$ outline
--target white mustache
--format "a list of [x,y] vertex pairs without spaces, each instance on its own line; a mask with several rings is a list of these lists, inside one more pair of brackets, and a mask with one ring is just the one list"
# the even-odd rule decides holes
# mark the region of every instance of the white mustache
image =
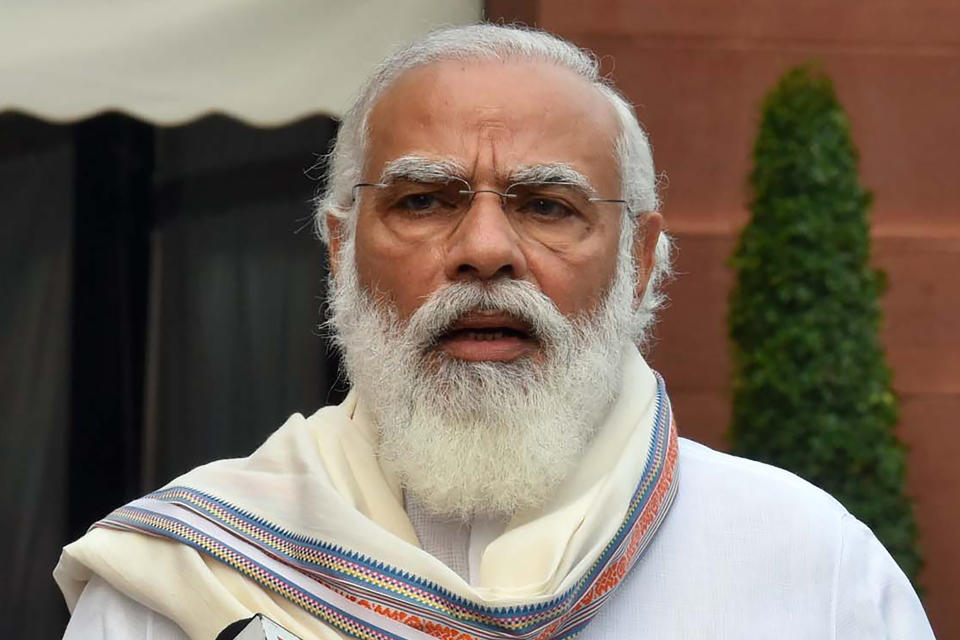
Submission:
[[423,350],[430,348],[462,318],[472,312],[497,312],[507,314],[527,325],[532,337],[548,348],[560,343],[572,333],[572,324],[557,308],[550,298],[530,282],[508,279],[503,279],[491,283],[469,282],[454,283],[434,293],[411,316],[404,331],[404,337]]

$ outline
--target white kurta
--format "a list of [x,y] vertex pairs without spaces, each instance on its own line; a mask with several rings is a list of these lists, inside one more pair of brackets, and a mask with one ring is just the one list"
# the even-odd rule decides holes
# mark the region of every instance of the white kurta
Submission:
[[[650,547],[610,601],[579,637],[585,640],[606,638],[739,640],[752,638],[803,639],[925,639],[934,637],[920,603],[906,577],[871,532],[830,496],[794,475],[777,468],[716,452],[696,443],[680,439],[679,491],[673,507]],[[185,640],[185,634],[171,622],[125,596],[95,576],[81,595],[66,633],[65,640]],[[411,512],[411,519],[425,549],[469,575],[477,549],[490,539],[489,522],[467,534]]]

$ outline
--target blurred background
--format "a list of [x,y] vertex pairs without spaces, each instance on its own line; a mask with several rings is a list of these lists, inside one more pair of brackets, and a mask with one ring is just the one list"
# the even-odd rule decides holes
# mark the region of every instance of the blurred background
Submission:
[[958,549],[960,473],[960,342],[955,335],[960,315],[960,186],[955,157],[960,145],[960,4],[953,0],[676,0],[659,2],[546,0],[255,1],[35,3],[0,1],[0,363],[0,502],[4,516],[0,629],[5,637],[58,638],[67,612],[50,575],[61,547],[114,507],[209,459],[247,454],[292,412],[308,413],[343,396],[335,359],[317,330],[325,280],[325,256],[310,227],[310,200],[320,186],[314,166],[337,132],[337,119],[362,78],[385,52],[437,26],[487,19],[539,26],[598,53],[604,69],[633,103],[651,138],[659,171],[665,172],[664,215],[679,245],[678,270],[650,357],[668,381],[682,435],[724,450],[730,417],[731,377],[725,308],[734,277],[726,264],[747,216],[747,180],[762,98],[789,66],[815,59],[833,77],[860,152],[862,183],[876,195],[871,217],[874,263],[888,274],[882,337],[900,401],[899,437],[909,446],[907,490],[914,500],[926,566],[920,577],[928,613],[939,638],[960,638],[960,553]]

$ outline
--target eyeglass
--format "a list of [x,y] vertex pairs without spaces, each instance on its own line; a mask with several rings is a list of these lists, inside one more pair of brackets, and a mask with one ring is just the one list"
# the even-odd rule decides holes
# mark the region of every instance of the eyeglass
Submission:
[[412,241],[449,232],[472,206],[473,198],[479,193],[490,193],[498,196],[505,214],[519,235],[552,247],[571,244],[585,237],[601,215],[597,205],[606,203],[625,204],[626,200],[589,197],[580,184],[569,182],[523,182],[511,184],[503,191],[491,189],[474,189],[463,179],[452,177],[441,182],[424,182],[401,179],[385,183],[359,183],[353,186],[354,199],[362,188],[376,189],[375,207],[384,213],[386,223],[401,238]]

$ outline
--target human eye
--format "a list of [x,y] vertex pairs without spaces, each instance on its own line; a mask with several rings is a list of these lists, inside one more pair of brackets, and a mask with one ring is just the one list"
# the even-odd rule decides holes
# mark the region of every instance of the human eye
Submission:
[[400,185],[391,198],[392,204],[391,208],[407,213],[419,216],[442,212],[455,206],[443,185],[418,184],[414,185]]
[[568,217],[575,214],[572,208],[564,203],[555,199],[544,197],[537,197],[532,199],[527,203],[525,208],[527,212],[542,218],[559,219]]
[[520,194],[515,203],[517,210],[525,216],[545,221],[559,221],[574,217],[578,214],[576,207],[571,204],[569,199],[561,193],[557,193],[555,189],[547,189],[543,190],[532,190]]
[[434,193],[426,192],[424,193],[416,193],[405,195],[399,199],[396,206],[401,209],[413,212],[426,212],[439,206],[440,201]]

